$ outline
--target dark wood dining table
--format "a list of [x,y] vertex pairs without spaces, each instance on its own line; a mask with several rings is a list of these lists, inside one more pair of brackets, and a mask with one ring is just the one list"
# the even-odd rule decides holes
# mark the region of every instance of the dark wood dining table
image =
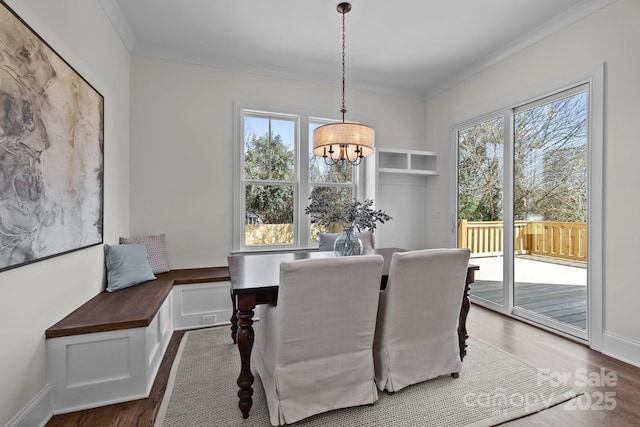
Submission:
[[[239,407],[244,418],[248,417],[252,404],[254,378],[251,372],[250,360],[254,341],[253,318],[255,305],[264,304],[277,304],[280,266],[281,262],[301,259],[322,258],[332,258],[336,256],[332,251],[324,252],[313,250],[271,253],[247,254],[235,254],[228,257],[228,262],[231,284],[231,296],[233,304],[233,314],[231,320],[231,337],[238,347],[241,360],[241,370],[237,381],[238,387]],[[461,361],[466,354],[466,341],[468,337],[466,326],[466,320],[470,306],[468,295],[470,285],[474,280],[474,272],[480,268],[469,263],[466,279],[458,326],[458,332]],[[382,255],[384,259],[383,274],[381,278],[381,289],[385,289],[387,281],[392,254],[406,250],[398,248],[379,248],[369,252]]]

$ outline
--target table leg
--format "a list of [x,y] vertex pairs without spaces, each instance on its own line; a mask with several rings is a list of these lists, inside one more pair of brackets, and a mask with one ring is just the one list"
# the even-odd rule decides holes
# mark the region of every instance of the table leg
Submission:
[[230,319],[231,325],[231,337],[235,345],[237,342],[237,337],[236,339],[238,329],[237,308],[236,298],[235,297],[233,293],[233,290],[231,290],[232,310],[232,315]]
[[466,278],[462,304],[459,318],[458,331],[460,354],[461,362],[467,354],[466,348],[467,346],[466,341],[469,337],[466,328],[466,321],[470,308],[469,294],[470,284],[474,282],[474,270],[468,269]]
[[253,392],[252,385],[254,381],[250,365],[251,353],[254,341],[254,331],[252,327],[253,321],[254,310],[256,303],[256,299],[255,295],[238,295],[238,305],[237,316],[239,328],[237,332],[237,343],[241,360],[241,370],[237,382],[240,389],[238,392],[239,402],[239,406],[244,418],[248,418],[250,410],[252,406],[252,398]]

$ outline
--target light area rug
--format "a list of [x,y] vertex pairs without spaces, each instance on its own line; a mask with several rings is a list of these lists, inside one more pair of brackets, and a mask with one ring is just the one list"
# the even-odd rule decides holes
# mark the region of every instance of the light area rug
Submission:
[[[458,379],[445,376],[408,387],[392,395],[379,392],[379,400],[373,405],[342,409],[316,415],[292,424],[303,427],[349,427],[484,426],[492,426],[537,412],[575,397],[578,393],[569,387],[557,384],[535,368],[507,353],[479,340],[470,338],[468,342],[468,352]],[[231,342],[228,326],[187,332],[183,338],[171,371],[169,383],[154,427],[203,427],[207,426],[242,427],[270,427],[265,395],[259,377],[255,374],[253,405],[248,419],[243,419],[238,404],[236,379],[240,371],[239,349]]]

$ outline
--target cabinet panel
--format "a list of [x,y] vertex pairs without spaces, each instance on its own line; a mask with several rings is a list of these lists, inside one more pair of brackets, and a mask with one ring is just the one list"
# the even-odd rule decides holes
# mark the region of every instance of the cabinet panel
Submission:
[[394,218],[380,226],[376,233],[376,245],[380,247],[400,247],[406,249],[425,249],[426,233],[425,213],[426,209],[426,183],[424,178],[420,177],[404,176],[393,178],[381,175],[378,187],[378,201],[375,206],[386,211]]
[[212,283],[206,283],[179,285],[174,286],[173,291],[174,302],[173,303],[173,319],[174,329],[184,329],[211,326],[221,324],[228,324],[231,316],[232,308],[230,294],[230,282],[214,282]]

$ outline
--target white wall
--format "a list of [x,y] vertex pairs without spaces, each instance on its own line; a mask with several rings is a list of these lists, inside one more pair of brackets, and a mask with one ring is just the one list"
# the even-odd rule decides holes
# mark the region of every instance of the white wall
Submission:
[[[129,79],[130,56],[97,1],[58,0],[54,2],[46,0],[8,0],[9,5],[88,81],[105,97],[105,199],[104,224],[105,242],[114,243],[119,235],[129,233]],[[91,248],[0,273],[0,289],[3,303],[0,312],[0,380],[0,425],[5,425],[25,408],[36,395],[42,391],[46,383],[44,331],[103,289],[104,266],[102,245]]]
[[[131,234],[166,233],[169,265],[173,268],[181,268],[226,265],[232,247],[233,201],[233,101],[298,108],[320,113],[327,117],[339,117],[340,88],[192,65],[176,62],[133,56],[131,92]],[[354,118],[375,128],[377,146],[420,149],[424,144],[424,101],[347,90],[347,119]]]
[[[241,101],[301,108],[336,117],[340,105],[339,88],[133,56],[131,58],[96,1],[7,0],[10,5],[105,97],[105,243],[115,243],[118,236],[166,232],[169,262],[173,268],[224,265],[232,244],[233,101]],[[428,246],[446,246],[449,242],[450,126],[557,88],[573,77],[606,60],[605,133],[605,330],[638,343],[640,318],[636,305],[640,297],[640,289],[631,279],[630,268],[636,259],[635,242],[640,241],[640,230],[628,226],[640,209],[633,172],[640,150],[635,130],[640,111],[640,57],[636,54],[640,41],[640,1],[621,0],[427,102],[417,100],[347,90],[348,117],[374,126],[379,147],[434,150],[439,154],[440,177],[428,177]],[[104,272],[101,246],[0,273],[4,304],[0,316],[0,379],[0,426],[12,420],[43,388],[46,384],[44,331],[102,289]]]
[[[451,195],[449,177],[452,172],[450,156],[450,127],[480,115],[486,114],[562,87],[580,74],[584,73],[605,62],[604,211],[604,332],[628,340],[621,346],[638,351],[640,340],[640,311],[637,306],[640,299],[640,286],[635,282],[632,269],[638,258],[637,243],[640,239],[640,229],[634,225],[640,208],[636,174],[640,148],[638,141],[638,119],[640,115],[640,56],[637,51],[640,44],[640,0],[620,0],[449,90],[426,101],[426,146],[441,155],[441,175],[429,183],[428,206],[450,206]],[[429,216],[428,237],[430,246],[443,246],[449,244],[451,224],[447,214],[437,218]],[[640,356],[636,354],[635,363],[639,363]]]

